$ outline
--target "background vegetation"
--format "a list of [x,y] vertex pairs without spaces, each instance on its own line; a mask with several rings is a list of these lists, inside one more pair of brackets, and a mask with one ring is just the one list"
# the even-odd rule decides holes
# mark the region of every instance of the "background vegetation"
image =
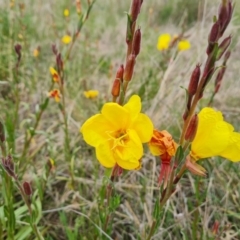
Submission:
[[[54,43],[64,58],[69,50],[69,46],[60,41],[65,34],[73,35],[77,28],[79,20],[74,1],[59,1],[23,0],[0,2],[0,101],[1,105],[0,118],[5,127],[7,145],[15,163],[15,170],[21,183],[26,181],[31,183],[33,193],[31,198],[34,217],[30,220],[28,209],[21,196],[15,181],[8,177],[1,166],[0,221],[0,239],[36,239],[30,223],[35,224],[45,239],[144,239],[152,221],[152,214],[158,192],[157,179],[159,172],[159,161],[147,152],[143,159],[143,168],[139,171],[125,172],[115,185],[116,197],[109,211],[115,210],[106,236],[103,232],[103,220],[107,213],[104,207],[104,191],[106,184],[106,174],[95,157],[94,149],[86,145],[79,131],[81,124],[88,118],[99,111],[104,103],[111,100],[110,92],[117,68],[125,60],[126,52],[125,36],[126,28],[126,13],[129,9],[130,1],[100,0],[96,1],[74,45],[69,58],[65,63],[65,92],[66,114],[69,137],[69,146],[67,142],[63,115],[54,99],[45,100],[52,83],[49,67],[55,65],[55,57],[51,49]],[[185,93],[181,86],[187,87],[191,72],[197,63],[204,63],[206,56],[207,39],[213,17],[217,12],[220,1],[200,0],[191,0],[187,5],[185,0],[150,0],[144,1],[138,21],[142,34],[141,51],[136,64],[134,77],[130,84],[128,94],[138,93],[143,100],[143,111],[149,115],[158,129],[167,129],[178,140],[182,122],[182,114],[184,110]],[[177,186],[176,192],[165,207],[160,225],[152,239],[240,239],[240,165],[219,158],[215,158],[201,162],[208,171],[206,179],[187,174]],[[232,52],[228,64],[222,87],[216,97],[213,105],[224,113],[226,119],[234,125],[236,130],[240,131],[240,110],[239,106],[240,90],[240,56],[239,30],[240,20],[239,4],[236,0],[234,16],[227,33],[233,35]],[[169,61],[156,47],[158,36],[163,33],[179,34],[183,31],[192,45],[190,50],[181,52]],[[208,87],[200,106],[206,106],[214,88],[213,81]],[[95,99],[86,99],[83,92],[91,89],[99,90],[99,96]],[[20,64],[16,73],[17,55],[15,49],[16,44],[22,45]],[[82,1],[83,12],[87,11],[87,1]],[[64,9],[69,9],[70,13],[68,17],[63,16]],[[38,123],[40,109],[45,109]],[[37,48],[40,54],[36,57],[33,53]],[[219,223],[217,235],[213,234]],[[176,54],[172,51],[170,57]],[[37,127],[32,133],[37,121]]]

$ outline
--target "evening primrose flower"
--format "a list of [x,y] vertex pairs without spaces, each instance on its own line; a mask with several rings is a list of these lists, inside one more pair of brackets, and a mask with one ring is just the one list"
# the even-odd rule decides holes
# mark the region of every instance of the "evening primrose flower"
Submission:
[[169,133],[165,130],[162,131],[154,130],[153,135],[149,143],[148,144],[150,151],[154,156],[159,156],[161,161],[161,168],[159,176],[158,182],[160,185],[162,181],[164,178],[164,189],[167,185],[167,184],[171,171],[171,164],[170,166],[172,156],[176,156],[175,155],[177,149],[177,145],[173,139],[170,133]]
[[183,51],[188,50],[191,46],[190,42],[187,40],[180,40],[178,44],[178,49],[179,51]]
[[37,48],[33,50],[33,55],[36,59],[39,55],[39,50]]
[[148,142],[151,138],[153,131],[153,124],[147,115],[140,113],[141,109],[141,101],[139,96],[133,95],[125,105],[123,106],[113,102],[105,103],[100,114],[97,114],[89,118],[82,126],[80,130],[83,135],[84,140],[90,145],[96,148],[96,156],[99,161],[104,167],[111,168],[115,166],[115,164],[119,165],[121,168],[129,170],[137,169],[140,165],[140,160],[143,154],[143,148],[142,143]]
[[84,95],[86,98],[93,99],[97,97],[99,93],[97,90],[91,90],[87,91],[84,91]]
[[195,160],[216,156],[220,156],[234,162],[240,161],[240,133],[234,131],[233,126],[225,121],[224,120],[221,112],[208,107],[202,109],[198,115],[199,119],[198,127],[196,135],[192,143],[191,148],[190,156]]
[[50,98],[54,98],[56,102],[60,102],[60,91],[57,89],[55,89],[51,91],[48,93],[48,95]]
[[62,42],[65,44],[69,44],[72,40],[71,36],[67,35],[64,35],[62,38]]
[[157,44],[157,49],[160,51],[167,50],[169,47],[171,40],[171,35],[169,34],[163,34],[159,36]]
[[54,82],[59,82],[59,75],[57,71],[52,67],[50,67],[49,70],[52,76]]
[[70,10],[66,8],[66,10],[65,8],[63,13],[65,17],[68,17],[70,13],[69,11]]

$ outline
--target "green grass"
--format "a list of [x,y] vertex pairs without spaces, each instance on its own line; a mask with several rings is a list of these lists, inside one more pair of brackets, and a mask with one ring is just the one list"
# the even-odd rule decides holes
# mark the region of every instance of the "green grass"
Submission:
[[[77,29],[79,18],[76,12],[75,1],[32,1],[22,0],[20,5],[16,0],[14,5],[10,6],[9,2],[0,3],[0,100],[1,107],[0,118],[5,127],[7,152],[12,154],[20,184],[26,181],[31,183],[33,193],[31,197],[32,214],[30,217],[28,209],[14,180],[8,176],[1,165],[0,222],[0,239],[37,239],[34,225],[46,240],[101,239],[146,239],[153,220],[155,204],[158,200],[160,190],[157,183],[160,165],[159,159],[152,156],[146,146],[141,171],[125,171],[113,187],[114,196],[107,207],[105,191],[109,181],[109,173],[97,161],[94,149],[85,143],[79,129],[86,119],[100,111],[104,103],[113,100],[110,91],[118,66],[125,62],[126,52],[125,34],[130,1],[116,1],[96,0],[94,5],[74,45],[68,61],[64,59],[70,47],[61,42],[62,36],[66,34],[72,35]],[[141,96],[143,107],[142,112],[146,112],[151,118],[156,128],[169,130],[177,142],[180,136],[185,100],[185,91],[180,86],[187,87],[191,73],[197,63],[204,63],[206,57],[207,37],[212,24],[212,16],[217,13],[219,1],[205,1],[205,8],[196,0],[187,5],[184,0],[164,1],[150,0],[143,3],[137,24],[141,27],[142,35],[141,52],[137,59],[133,78],[129,85],[126,99],[133,94]],[[160,221],[152,239],[216,239],[212,232],[212,228],[215,222],[219,222],[218,237],[230,234],[234,235],[233,239],[240,239],[240,212],[239,201],[240,187],[239,183],[240,173],[239,163],[234,163],[218,158],[200,161],[209,174],[204,178],[187,173],[176,186],[176,190],[161,212],[157,214]],[[227,120],[233,124],[236,130],[240,131],[239,91],[240,87],[239,74],[239,7],[236,1],[234,19],[226,32],[233,35],[232,54],[229,60],[222,87],[214,100],[214,106],[223,112]],[[55,65],[55,57],[52,51],[52,44],[56,45],[64,60],[66,120],[62,114],[57,103],[53,99],[45,100],[53,82],[48,68]],[[179,34],[183,31],[191,43],[191,49],[180,53],[174,58],[174,51],[165,56],[156,49],[157,37],[162,33]],[[207,88],[198,108],[206,106],[213,90],[213,80]],[[99,90],[99,96],[95,99],[85,99],[83,92],[92,89]],[[14,49],[15,44],[22,44],[20,65],[16,74],[17,55]],[[107,215],[111,215],[106,233],[103,228]],[[66,7],[71,11],[69,17],[65,18],[62,13]],[[42,109],[43,113],[35,131],[33,129]],[[40,49],[38,58],[32,55],[35,48]],[[82,1],[83,12],[87,11],[87,1]],[[66,142],[66,123],[70,141]],[[206,10],[200,17],[199,12],[202,8]],[[54,159],[54,166],[50,165],[49,159]],[[23,147],[30,138],[29,145]]]

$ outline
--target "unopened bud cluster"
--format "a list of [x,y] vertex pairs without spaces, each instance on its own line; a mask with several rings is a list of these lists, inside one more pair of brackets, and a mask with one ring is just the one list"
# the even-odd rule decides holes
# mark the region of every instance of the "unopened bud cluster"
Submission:
[[[126,87],[123,87],[123,92],[125,93],[127,86],[128,82],[131,81],[133,75],[136,59],[139,53],[140,53],[141,43],[141,31],[139,27],[136,31],[135,28],[137,19],[140,12],[141,7],[143,0],[132,0],[130,11],[128,15],[127,29],[126,34],[126,41],[128,49],[127,48],[127,53],[125,66],[121,65],[117,71],[115,79],[113,83],[113,84],[111,93],[115,102],[116,99],[120,94],[121,87],[124,85]],[[125,85],[123,84],[121,83],[125,83]]]
[[227,51],[231,43],[231,36],[226,37],[219,43],[220,38],[222,37],[232,17],[233,9],[233,5],[231,0],[222,0],[217,17],[211,28],[210,32],[208,36],[208,44],[206,52],[208,56],[201,77],[201,71],[199,63],[193,71],[190,80],[188,88],[187,104],[186,105],[185,111],[183,115],[183,119],[185,120],[189,117],[189,113],[192,106],[192,103],[195,99],[195,104],[202,98],[204,91],[207,85],[211,79],[216,69],[215,63],[219,60],[224,56],[223,65],[217,76],[215,83],[215,92],[217,92],[220,86],[226,67],[226,62],[230,55]]

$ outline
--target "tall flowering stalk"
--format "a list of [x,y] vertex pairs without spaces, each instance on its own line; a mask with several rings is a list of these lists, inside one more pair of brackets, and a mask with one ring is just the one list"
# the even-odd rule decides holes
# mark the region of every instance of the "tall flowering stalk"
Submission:
[[117,101],[117,97],[118,99],[119,97],[118,102],[121,106],[124,102],[125,97],[129,82],[131,81],[133,76],[136,59],[139,53],[140,53],[141,39],[141,31],[139,27],[136,31],[135,29],[138,16],[139,15],[143,0],[132,0],[130,11],[127,15],[127,24],[126,37],[127,51],[125,65],[121,65],[118,70],[112,87],[112,91],[113,101]]
[[[198,160],[204,158],[215,156],[222,156],[232,161],[240,161],[240,133],[234,132],[234,128],[228,123],[224,121],[221,113],[217,112],[210,108],[205,108],[198,114],[195,113],[198,102],[203,96],[205,88],[211,79],[213,74],[217,70],[216,63],[226,52],[231,42],[231,36],[224,38],[220,43],[220,39],[223,35],[231,19],[233,10],[233,5],[231,0],[223,0],[220,6],[218,16],[211,28],[208,39],[208,45],[206,51],[207,59],[204,65],[203,71],[201,71],[201,64],[197,65],[192,73],[187,91],[187,100],[183,117],[184,122],[180,138],[178,150],[176,152],[173,161],[169,158],[169,166],[170,170],[165,168],[165,174],[164,176],[167,180],[162,191],[158,209],[161,210],[166,202],[175,190],[175,186],[181,178],[187,169],[193,173],[201,176],[205,176],[206,170],[195,162]],[[221,83],[226,68],[222,68],[219,73],[215,85],[215,92],[217,92]],[[153,222],[147,239],[150,240],[158,225],[159,219],[157,215]],[[184,154],[191,144],[190,152],[177,174],[175,174],[176,169],[184,158]],[[227,52],[224,58],[223,66],[226,67],[226,62],[230,54]],[[153,137],[151,145],[155,142]],[[161,172],[162,171],[164,162],[163,160]]]
[[215,63],[220,59],[225,52],[229,46],[231,42],[231,36],[224,38],[220,44],[219,41],[221,37],[222,37],[231,19],[233,11],[233,6],[231,0],[223,0],[221,5],[220,5],[218,17],[216,21],[213,25],[210,31],[208,39],[208,44],[206,52],[207,54],[207,60],[206,60],[202,76],[195,77],[194,73],[189,84],[189,88],[193,88],[197,91],[189,94],[188,95],[188,104],[184,114],[184,124],[182,132],[180,139],[181,146],[184,142],[184,138],[187,128],[192,117],[195,111],[197,104],[202,97],[205,89],[210,80],[211,80],[212,76],[216,69]]

